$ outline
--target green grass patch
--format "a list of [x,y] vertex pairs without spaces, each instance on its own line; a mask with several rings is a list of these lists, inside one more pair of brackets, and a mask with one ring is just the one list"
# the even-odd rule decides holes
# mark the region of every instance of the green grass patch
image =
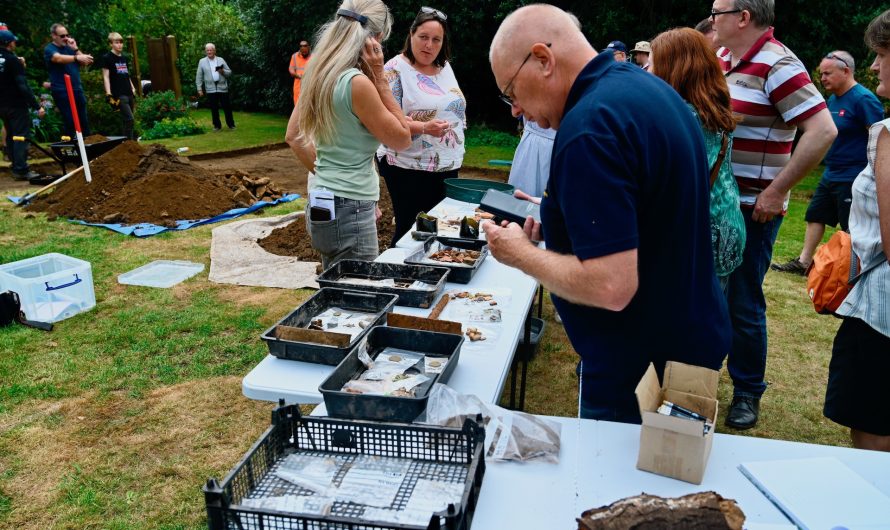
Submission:
[[235,112],[234,117],[236,125],[236,130],[230,130],[225,127],[220,131],[214,133],[212,123],[211,114],[208,109],[197,109],[190,114],[192,118],[209,132],[198,135],[164,139],[152,141],[152,143],[159,143],[171,149],[185,147],[189,148],[188,154],[199,154],[226,151],[282,143],[284,139],[288,116],[264,113],[253,113]]

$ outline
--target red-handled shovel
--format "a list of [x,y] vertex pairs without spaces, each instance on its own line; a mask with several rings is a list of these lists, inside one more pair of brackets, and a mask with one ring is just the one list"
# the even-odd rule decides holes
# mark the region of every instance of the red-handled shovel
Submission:
[[72,116],[76,133],[77,141],[82,161],[83,169],[87,183],[91,183],[91,174],[86,153],[81,127],[79,120],[79,115],[74,97],[73,90],[69,74],[65,74],[64,78]]

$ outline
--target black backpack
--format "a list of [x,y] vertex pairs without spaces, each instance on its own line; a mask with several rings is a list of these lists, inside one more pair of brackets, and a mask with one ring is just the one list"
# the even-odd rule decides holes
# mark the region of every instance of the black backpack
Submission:
[[10,325],[15,322],[17,322],[23,325],[49,331],[53,329],[52,323],[46,323],[27,320],[24,314],[21,310],[21,303],[18,294],[12,291],[0,292],[0,327],[4,327]]

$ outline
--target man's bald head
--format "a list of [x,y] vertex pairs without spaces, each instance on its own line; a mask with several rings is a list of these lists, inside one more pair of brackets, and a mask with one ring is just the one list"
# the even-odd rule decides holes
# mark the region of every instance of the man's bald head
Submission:
[[502,61],[506,64],[521,62],[530,47],[536,42],[551,42],[554,47],[564,51],[579,48],[591,48],[571,16],[563,10],[548,4],[532,4],[518,9],[504,19],[494,37],[491,45],[489,58],[492,64]]

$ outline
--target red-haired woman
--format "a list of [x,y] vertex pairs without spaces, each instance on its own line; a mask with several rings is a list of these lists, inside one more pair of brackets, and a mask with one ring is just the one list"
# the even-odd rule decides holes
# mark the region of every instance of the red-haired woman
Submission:
[[688,104],[699,120],[704,137],[711,172],[710,217],[712,244],[716,273],[725,294],[729,274],[742,263],[746,235],[744,222],[739,205],[739,190],[733,175],[731,163],[732,135],[738,121],[732,113],[729,90],[717,59],[705,37],[701,33],[690,28],[678,28],[661,33],[651,43],[652,52],[650,56],[651,72],[671,85]]

